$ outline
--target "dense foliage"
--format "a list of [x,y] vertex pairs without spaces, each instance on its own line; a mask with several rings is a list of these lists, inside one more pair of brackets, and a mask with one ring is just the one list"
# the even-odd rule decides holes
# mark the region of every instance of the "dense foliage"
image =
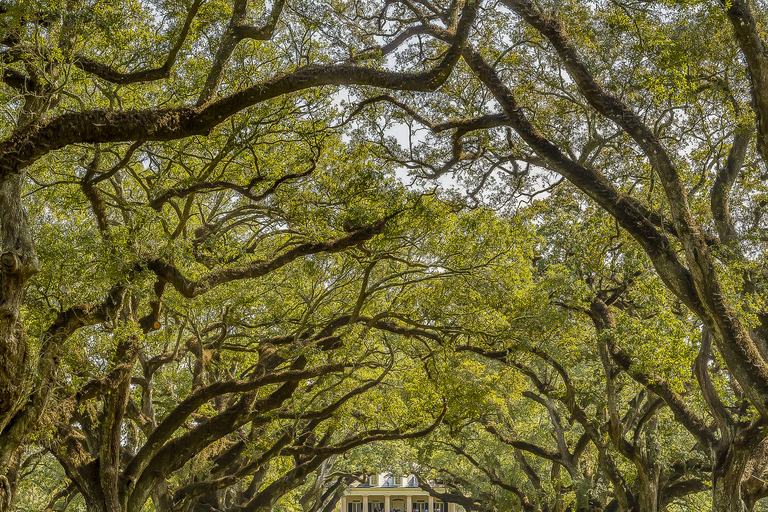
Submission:
[[475,511],[760,511],[768,494],[768,269],[766,260],[768,189],[768,5],[762,0],[332,0],[328,2],[221,0],[0,0],[1,111],[0,176],[0,509],[111,512],[333,510],[347,486],[375,471],[414,472],[431,495]]

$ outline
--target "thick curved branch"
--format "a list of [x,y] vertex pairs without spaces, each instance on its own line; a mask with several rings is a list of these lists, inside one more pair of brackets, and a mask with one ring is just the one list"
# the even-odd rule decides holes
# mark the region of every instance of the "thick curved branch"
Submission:
[[271,38],[285,3],[285,0],[275,0],[268,20],[262,27],[255,27],[244,24],[247,13],[248,0],[235,0],[233,7],[233,14],[225,33],[219,45],[206,81],[198,98],[197,105],[201,105],[211,100],[216,94],[221,83],[222,75],[237,45],[244,39],[265,40]]
[[670,485],[662,487],[660,490],[659,502],[663,505],[667,505],[680,498],[693,494],[708,490],[711,486],[706,481],[698,479],[691,479],[687,480],[682,480]]
[[[661,179],[671,213],[685,253],[694,290],[685,303],[701,302],[705,311],[696,313],[715,335],[719,348],[731,371],[750,397],[754,405],[764,414],[768,414],[768,366],[733,309],[725,299],[726,293],[722,290],[706,240],[693,218],[681,178],[668,153],[653,132],[630,107],[604,90],[591,74],[567,34],[561,21],[543,14],[528,0],[505,0],[505,4],[515,11],[549,40],[584,96],[597,111],[620,126],[638,143]],[[729,17],[737,17],[740,25],[752,25],[748,35],[737,29],[737,36],[746,40],[749,34],[749,44],[759,45],[747,49],[763,51],[750,67],[755,82],[755,73],[761,73],[762,86],[768,86],[768,60],[765,56],[766,47],[762,39],[754,40],[757,35],[755,23],[745,1],[730,2]],[[765,99],[768,109],[768,94]]]
[[181,488],[174,493],[174,497],[177,503],[182,503],[191,501],[198,497],[233,485],[247,476],[252,475],[264,470],[268,465],[270,461],[279,455],[280,450],[289,444],[292,439],[290,435],[284,434],[275,441],[270,448],[266,450],[262,453],[252,462],[243,466],[236,470],[214,479],[200,482],[195,482],[187,485]]
[[7,67],[2,72],[2,82],[21,93],[26,94],[35,91],[38,86],[37,82],[32,78],[25,74],[15,69]]
[[37,368],[37,376],[38,381],[35,392],[26,404],[7,425],[0,437],[0,454],[12,451],[21,443],[32,424],[36,423],[44,412],[56,385],[56,376],[60,365],[61,355],[66,345],[66,340],[79,329],[104,322],[114,317],[122,306],[127,287],[123,283],[113,287],[102,302],[95,304],[80,304],[59,313],[54,321],[41,337],[42,343]]
[[[725,300],[725,293],[721,290],[706,240],[692,223],[682,222],[676,217],[677,232],[685,249],[690,270],[681,264],[667,237],[660,233],[639,207],[636,200],[618,191],[604,176],[569,159],[531,124],[520,110],[512,93],[503,83],[495,71],[473,49],[464,50],[464,57],[474,72],[489,88],[510,118],[510,124],[550,167],[561,174],[592,198],[615,218],[641,245],[668,288],[715,333],[718,346],[731,371],[747,393],[755,407],[765,413],[768,409],[768,367],[737,316]],[[686,208],[678,204],[675,208]],[[690,215],[689,211],[680,214]]]
[[754,99],[757,124],[758,149],[764,162],[768,165],[768,46],[762,36],[749,2],[745,0],[721,0],[734,33],[737,42],[746,60],[748,69],[751,79],[751,88]]
[[523,471],[531,484],[537,491],[541,492],[543,488],[540,477],[539,476],[527,460],[522,450],[516,449],[514,451],[514,456]]
[[441,423],[447,412],[447,407],[445,404],[440,413],[430,425],[421,430],[409,432],[405,427],[394,429],[373,429],[350,435],[334,445],[317,447],[307,446],[288,447],[282,451],[287,455],[310,455],[314,457],[319,457],[326,458],[331,455],[344,453],[356,447],[374,442],[396,440],[415,439],[427,435],[435,430]]
[[163,205],[174,198],[182,198],[195,193],[202,192],[217,191],[227,189],[232,190],[254,202],[258,202],[262,200],[275,192],[282,183],[307,176],[315,170],[317,163],[313,161],[309,169],[305,171],[297,173],[289,173],[277,179],[265,190],[257,194],[253,193],[251,189],[264,178],[260,176],[253,178],[249,184],[244,186],[220,180],[207,182],[200,182],[184,188],[173,188],[164,192],[149,202],[148,205],[154,209],[160,211]]
[[685,240],[689,232],[696,229],[688,207],[686,194],[679,175],[666,150],[661,144],[651,128],[627,105],[604,90],[591,73],[566,32],[563,24],[559,19],[545,15],[529,0],[504,0],[504,4],[514,11],[544,36],[552,45],[581,92],[593,108],[625,130],[640,146],[661,178],[671,205],[672,217],[678,225],[678,229],[685,229],[686,233],[681,233]]
[[259,260],[243,266],[222,268],[211,272],[197,281],[190,281],[175,266],[158,259],[149,261],[146,266],[157,275],[167,281],[184,297],[191,298],[201,295],[220,285],[239,280],[257,278],[272,272],[302,256],[321,253],[332,253],[339,252],[366,241],[382,232],[390,216],[361,227],[342,238],[323,242],[310,242],[301,244],[269,260]]
[[[478,510],[478,506],[482,503],[470,497],[468,497],[463,493],[455,492],[439,492],[431,486],[426,478],[421,478],[417,473],[417,476],[420,488],[425,491],[431,496],[444,502],[460,504],[467,510]],[[461,479],[457,476],[445,470],[441,470],[450,474],[455,479]]]
[[73,61],[74,65],[86,72],[112,83],[123,85],[157,80],[168,78],[177,58],[178,54],[185,42],[194,19],[204,0],[194,0],[188,11],[184,24],[176,42],[169,52],[164,64],[157,68],[123,73],[92,59],[82,56],[75,57]]
[[704,328],[702,328],[701,344],[699,352],[694,363],[694,373],[700,387],[702,395],[710,410],[717,424],[723,438],[730,438],[732,430],[735,425],[734,420],[725,407],[719,395],[712,384],[709,372],[709,364],[711,360],[712,340],[710,333]]
[[185,107],[131,111],[94,110],[65,114],[20,129],[0,143],[0,181],[28,166],[48,153],[76,143],[119,142],[142,140],[175,140],[195,135],[206,135],[225,120],[249,107],[276,97],[311,88],[332,85],[365,85],[397,90],[432,91],[439,87],[448,77],[459,58],[477,11],[478,2],[473,0],[466,3],[453,42],[435,67],[422,73],[408,73],[390,72],[347,64],[322,66],[312,65],[301,67],[292,72],[282,74],[200,107]]
[[432,28],[424,25],[408,27],[399,33],[390,41],[384,45],[366,49],[355,55],[350,60],[353,62],[358,62],[377,57],[383,57],[389,54],[399,47],[409,39],[417,35],[432,33]]
[[467,47],[464,51],[464,58],[474,73],[488,88],[502,107],[509,120],[509,124],[549,167],[563,176],[594,200],[614,217],[641,245],[652,260],[661,277],[673,292],[681,298],[692,311],[704,316],[705,312],[697,296],[690,273],[679,261],[675,249],[668,238],[660,232],[646,215],[648,209],[640,204],[637,200],[619,191],[603,175],[568,158],[529,121],[521,109],[510,89],[505,85],[497,73],[476,50]]
[[514,494],[517,496],[524,511],[534,511],[538,508],[533,504],[528,496],[522,489],[503,480],[497,475],[495,471],[486,465],[481,463],[473,457],[461,447],[455,444],[451,443],[449,445],[455,453],[462,456],[474,466],[485,474],[491,484]]
[[431,130],[432,132],[437,133],[453,129],[462,131],[462,134],[477,130],[494,128],[508,124],[508,119],[505,113],[491,114],[471,118],[453,119],[438,123],[434,123],[422,115],[415,109],[390,95],[384,94],[361,101],[349,116],[348,120],[354,117],[367,106],[382,102],[386,102],[396,106],[405,112],[412,118]]
[[[124,490],[130,506],[141,508],[158,482],[171,472],[181,467],[203,448],[249,422],[253,423],[252,428],[268,423],[273,420],[267,413],[278,408],[293,395],[299,385],[299,381],[288,381],[263,399],[256,399],[250,394],[245,395],[233,406],[211,418],[198,424],[195,428],[163,444],[159,447],[154,443],[147,443],[126,469],[125,476],[128,486]],[[294,363],[292,370],[301,370],[305,360]]]
[[733,221],[730,214],[729,195],[744,163],[752,134],[751,130],[742,123],[736,127],[731,148],[728,155],[725,166],[718,170],[715,180],[710,192],[711,202],[711,209],[716,230],[722,243],[729,245],[730,249],[738,251],[736,246],[737,234]]
[[546,449],[531,443],[510,438],[501,433],[496,426],[489,424],[484,425],[485,430],[493,435],[503,443],[508,445],[518,450],[524,451],[541,458],[563,465],[564,463],[562,456],[559,452]]
[[[218,382],[202,388],[180,403],[156,428],[130,463],[125,474],[130,478],[141,473],[155,455],[159,453],[182,425],[198,408],[212,399],[226,394],[251,392],[266,385],[282,383],[296,383],[311,378],[315,378],[335,372],[341,371],[348,366],[344,362],[313,367],[309,369],[297,368],[267,375],[247,381],[236,381]],[[238,407],[249,409],[247,401],[242,400],[232,408],[235,413]],[[254,402],[252,409],[264,411],[266,406]],[[221,413],[222,417],[229,417],[233,414]],[[269,405],[275,407],[280,405],[271,403]]]

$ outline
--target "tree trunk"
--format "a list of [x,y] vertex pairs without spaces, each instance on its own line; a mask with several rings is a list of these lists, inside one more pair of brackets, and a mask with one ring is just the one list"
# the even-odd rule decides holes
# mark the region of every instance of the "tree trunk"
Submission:
[[[29,383],[24,377],[29,374],[28,369],[29,358],[23,329],[19,321],[19,317],[25,284],[30,276],[37,271],[39,266],[31,237],[28,230],[25,213],[21,203],[21,191],[24,178],[24,174],[18,174],[4,181],[0,186],[0,227],[2,235],[2,249],[0,253],[0,432],[4,429],[26,401]],[[2,453],[2,464],[7,464],[10,453]]]
[[639,512],[658,512],[660,508],[660,488],[661,470],[658,461],[659,446],[658,445],[658,417],[654,413],[647,422],[643,433],[644,443],[643,455],[636,463],[640,485],[638,500]]
[[722,449],[717,451],[715,462],[712,469],[712,512],[746,512],[747,509],[741,494],[741,483],[745,468],[750,455],[749,450],[739,449],[732,444]]
[[574,481],[574,488],[576,499],[576,512],[588,512],[592,510],[590,507],[589,492],[591,488],[591,483],[589,479],[585,478],[582,478]]
[[640,480],[641,486],[638,498],[639,512],[658,512],[659,508],[659,478],[658,471],[653,471],[649,474],[641,474],[638,476]]
[[0,252],[0,432],[4,432],[0,439],[0,512],[10,510],[15,492],[15,478],[8,475],[13,456],[17,454],[25,433],[14,429],[8,432],[8,427],[27,402],[32,386],[30,361],[25,333],[19,318],[26,281],[40,268],[28,228],[26,216],[21,201],[21,193],[25,175],[22,173],[11,177],[0,183],[0,234],[2,241]]

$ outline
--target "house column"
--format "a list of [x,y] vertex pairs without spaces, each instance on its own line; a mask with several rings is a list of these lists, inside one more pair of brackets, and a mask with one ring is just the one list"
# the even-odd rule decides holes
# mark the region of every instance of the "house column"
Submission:
[[385,507],[385,512],[389,512],[391,510],[390,503],[390,497],[391,496],[387,495],[385,497],[385,502],[384,509]]
[[406,499],[406,512],[412,512],[413,509],[412,504],[412,496],[408,495]]
[[368,496],[366,495],[364,496],[363,497],[363,512],[368,512]]
[[434,512],[434,500],[433,496],[430,495],[428,499],[428,506],[429,512]]
[[448,512],[455,512],[455,504],[453,503],[448,503],[447,508],[448,506]]
[[342,512],[346,512],[346,503],[347,499],[346,496],[342,496],[340,501],[341,511]]

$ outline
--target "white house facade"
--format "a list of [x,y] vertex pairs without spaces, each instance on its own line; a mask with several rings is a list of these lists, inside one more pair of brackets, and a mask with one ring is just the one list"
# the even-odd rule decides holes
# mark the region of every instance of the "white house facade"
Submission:
[[[389,472],[370,476],[366,483],[354,483],[348,487],[340,503],[340,512],[463,512],[463,508],[455,504],[443,502],[431,496],[425,491],[418,487],[418,481],[414,475],[404,476],[393,476]],[[443,491],[442,487],[432,485],[438,491]]]

